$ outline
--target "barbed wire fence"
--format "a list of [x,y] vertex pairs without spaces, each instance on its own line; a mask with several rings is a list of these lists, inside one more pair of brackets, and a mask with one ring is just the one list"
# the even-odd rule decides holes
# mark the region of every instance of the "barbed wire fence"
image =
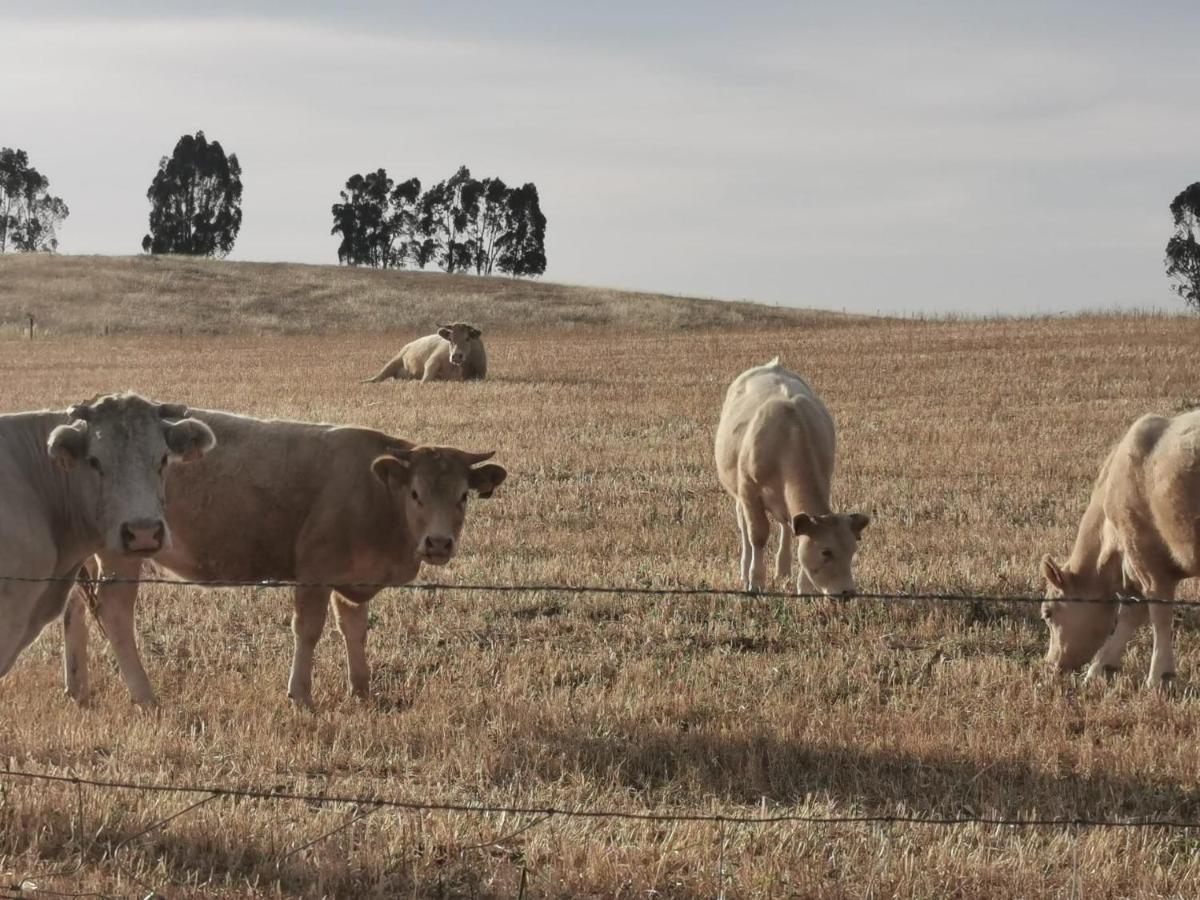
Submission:
[[[107,861],[140,889],[142,900],[164,897],[161,886],[147,883],[117,859],[122,851],[139,839],[220,800],[235,799],[271,803],[297,801],[313,807],[340,806],[353,810],[345,821],[278,855],[273,866],[278,870],[286,860],[329,840],[381,810],[478,816],[498,815],[527,818],[531,821],[482,844],[459,847],[458,852],[502,845],[551,821],[572,819],[711,824],[719,829],[721,885],[725,882],[726,829],[786,825],[837,826],[899,826],[949,828],[969,826],[1016,829],[1060,829],[1076,837],[1083,829],[1146,829],[1187,830],[1200,828],[1200,819],[1149,816],[1132,818],[965,815],[948,816],[895,813],[824,815],[789,812],[756,815],[678,810],[633,810],[579,806],[503,804],[420,798],[297,792],[233,784],[170,783],[103,779],[14,768],[11,763],[0,769],[0,780],[69,785],[75,788],[73,832],[78,835],[79,857],[71,868],[21,876],[8,885],[0,884],[0,899],[41,897],[108,898],[103,892],[59,890],[41,886],[44,882],[79,877],[99,839],[99,831],[87,832],[84,819],[84,790],[162,794],[199,795],[199,799],[152,822],[106,851]],[[858,592],[842,595],[772,591],[748,591],[704,586],[580,585],[545,583],[439,583],[330,582],[283,580],[233,580],[203,581],[154,576],[135,578],[69,576],[42,578],[0,575],[0,581],[47,582],[76,581],[92,595],[106,584],[144,584],[214,588],[392,590],[415,593],[445,591],[478,595],[543,594],[680,598],[697,597],[832,603],[933,603],[1018,606],[1040,606],[1046,598],[1020,594],[977,594],[954,592]],[[1055,597],[1058,603],[1098,605],[1169,603],[1176,607],[1200,607],[1200,600],[1153,600],[1137,596]]]

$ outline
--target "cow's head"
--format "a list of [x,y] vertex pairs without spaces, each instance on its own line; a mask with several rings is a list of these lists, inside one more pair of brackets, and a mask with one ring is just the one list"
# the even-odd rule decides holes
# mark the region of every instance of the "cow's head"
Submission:
[[470,353],[472,342],[479,342],[481,335],[481,330],[466,323],[456,323],[449,325],[439,325],[437,334],[450,343],[450,354],[449,359],[452,364],[460,366],[464,364]]
[[376,476],[391,492],[396,503],[401,507],[416,545],[416,551],[421,561],[436,565],[445,565],[456,553],[470,493],[474,492],[479,498],[488,498],[507,476],[506,470],[497,464],[477,465],[492,457],[493,453],[471,453],[448,447],[419,446],[410,448],[397,448],[375,459],[371,467]]
[[818,590],[827,595],[853,594],[855,590],[852,568],[852,562],[863,531],[871,520],[865,514],[830,514],[814,516],[802,513],[793,517],[792,528],[798,539],[798,550],[800,590],[803,590],[803,577],[807,577]]
[[68,422],[55,428],[48,437],[48,455],[62,467],[75,470],[91,486],[89,515],[109,550],[138,555],[150,555],[169,545],[170,538],[164,515],[164,478],[168,463],[197,460],[216,445],[216,438],[206,424],[188,416],[187,407],[177,404],[160,404],[131,393],[103,396],[68,409]]
[[1042,560],[1041,571],[1047,583],[1046,599],[1041,606],[1041,613],[1048,626],[1050,634],[1046,660],[1057,671],[1073,671],[1088,663],[1114,629],[1119,607],[1114,603],[1092,603],[1060,602],[1063,597],[1089,600],[1116,599],[1118,592],[1109,572],[1075,572],[1069,564],[1061,565],[1047,554]]

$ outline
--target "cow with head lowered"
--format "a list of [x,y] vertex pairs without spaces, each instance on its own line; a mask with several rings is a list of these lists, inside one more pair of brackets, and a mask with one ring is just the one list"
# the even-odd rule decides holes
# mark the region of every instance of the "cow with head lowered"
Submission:
[[[155,556],[155,564],[185,579],[201,581],[294,581],[293,610],[294,652],[287,693],[301,707],[312,706],[312,657],[332,604],[345,645],[351,693],[366,697],[371,677],[366,655],[368,603],[385,584],[411,583],[423,564],[445,565],[457,554],[470,496],[488,498],[508,475],[503,467],[486,462],[492,453],[470,453],[450,447],[421,446],[371,429],[253,418],[213,411],[200,413],[216,434],[219,449],[198,463],[172,474],[166,485],[167,514],[174,536],[172,545]],[[136,704],[153,705],[156,699],[137,650],[133,617],[141,561],[105,552],[99,554],[99,571],[120,580],[101,580],[91,588],[93,607]],[[73,616],[65,644],[68,692],[81,701],[87,696],[86,617]]]
[[164,478],[171,463],[199,459],[213,447],[215,439],[210,429],[180,405],[158,403],[130,393],[101,396],[73,407],[66,413],[45,411],[0,415],[0,677],[9,671],[21,651],[34,641],[48,623],[61,616],[76,572],[88,557],[101,550],[115,560],[139,564],[142,558],[170,546],[171,538],[164,510]]

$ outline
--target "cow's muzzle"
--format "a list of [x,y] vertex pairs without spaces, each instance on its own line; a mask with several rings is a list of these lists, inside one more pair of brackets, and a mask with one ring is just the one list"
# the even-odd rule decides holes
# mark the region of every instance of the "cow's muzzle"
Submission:
[[421,556],[424,561],[436,565],[443,565],[449,562],[454,554],[455,541],[453,537],[437,536],[426,536],[421,547]]
[[162,519],[139,519],[123,523],[120,529],[120,535],[123,549],[126,553],[147,555],[155,553],[163,548],[166,536],[166,525]]

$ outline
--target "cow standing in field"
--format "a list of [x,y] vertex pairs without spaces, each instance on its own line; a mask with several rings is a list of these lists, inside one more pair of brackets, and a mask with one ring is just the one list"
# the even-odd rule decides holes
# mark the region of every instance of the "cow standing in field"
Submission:
[[[313,654],[332,602],[346,650],[352,694],[366,697],[370,686],[366,647],[368,601],[379,592],[378,583],[404,584],[416,578],[422,562],[443,566],[456,555],[470,491],[486,499],[506,479],[506,469],[494,464],[481,465],[492,453],[468,453],[454,448],[421,446],[370,429],[250,418],[217,411],[200,413],[218,437],[218,450],[201,462],[172,474],[166,489],[167,514],[174,533],[173,546],[154,557],[158,565],[188,580],[293,580],[310,584],[294,588],[294,653],[287,693],[300,706],[310,707]],[[153,706],[156,698],[139,656],[133,628],[137,584],[101,582],[95,586],[94,609],[135,703]],[[81,700],[87,696],[86,617],[75,616],[65,642],[69,694]],[[136,580],[141,562],[101,552],[103,574]]]
[[58,581],[0,581],[0,677],[9,671],[21,651],[33,642],[47,624],[62,615],[75,574],[88,556],[102,549],[116,558],[135,562],[171,544],[163,506],[163,477],[170,462],[196,460],[213,446],[214,435],[202,422],[189,418],[186,406],[154,403],[134,394],[106,395],[62,413],[47,411],[0,415],[0,576]]
[[437,333],[414,340],[405,346],[386,366],[363,383],[376,383],[391,378],[401,379],[438,380],[478,380],[487,377],[487,356],[481,337],[481,330],[466,323],[439,326]]
[[1153,687],[1173,678],[1176,669],[1172,631],[1173,608],[1167,603],[1105,604],[1065,603],[1057,598],[1114,599],[1132,595],[1146,600],[1173,601],[1179,581],[1200,575],[1200,409],[1169,418],[1150,414],[1136,421],[1110,453],[1102,467],[1067,563],[1059,565],[1048,555],[1042,559],[1042,573],[1048,583],[1048,599],[1041,608],[1051,634],[1046,660],[1060,670],[1074,670],[1091,661],[1086,678],[1119,669],[1126,645],[1138,628],[1149,619],[1153,629],[1153,650],[1147,685]]
[[743,371],[728,388],[717,430],[715,454],[720,483],[736,501],[736,512],[741,540],[741,577],[744,589],[758,591],[765,587],[766,547],[772,517],[779,523],[780,544],[777,561],[777,576],[789,578],[793,562],[793,534],[799,538],[798,593],[847,594],[855,590],[851,567],[858,541],[870,518],[863,514],[833,514],[829,503],[835,453],[834,421],[823,403],[801,377],[781,366],[777,357],[768,364]]

